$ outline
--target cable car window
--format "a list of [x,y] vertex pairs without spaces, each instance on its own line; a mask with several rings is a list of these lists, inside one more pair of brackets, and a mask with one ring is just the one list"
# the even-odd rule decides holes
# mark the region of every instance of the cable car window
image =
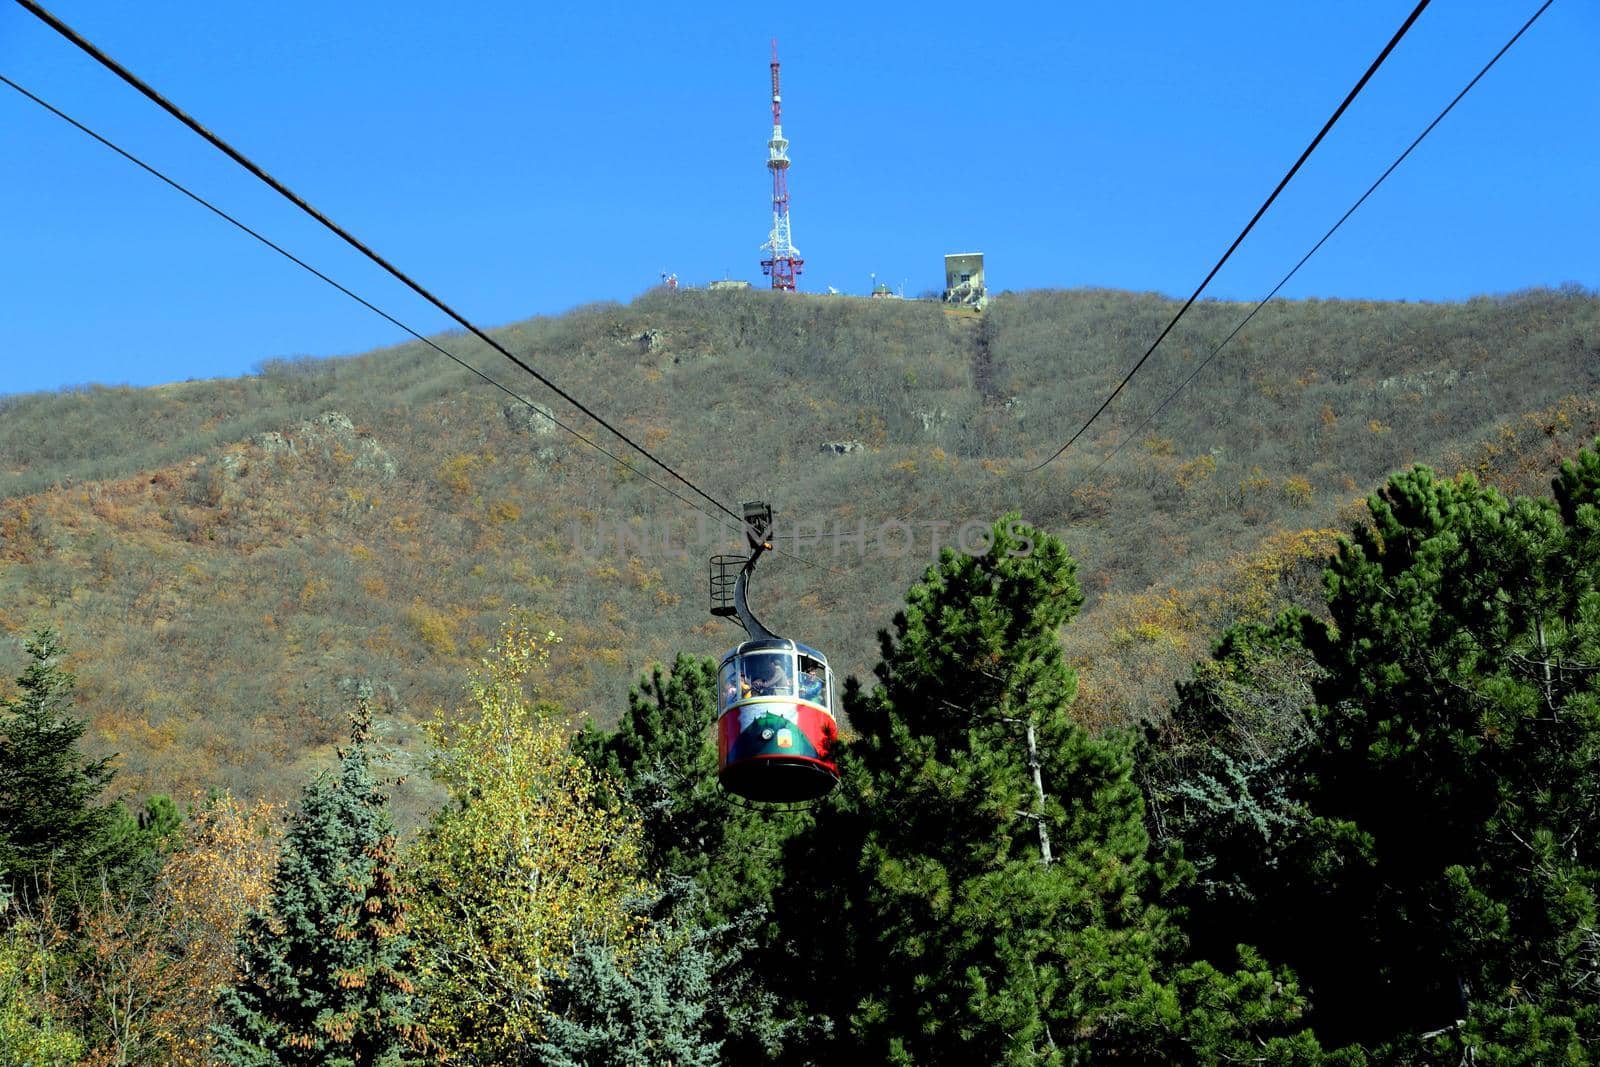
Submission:
[[736,659],[729,661],[722,666],[719,680],[720,706],[721,710],[725,710],[741,697],[742,693],[740,684],[738,663]]
[[801,699],[817,703],[825,707],[829,707],[826,667],[818,660],[801,653],[799,660],[799,672],[798,679],[799,695]]
[[742,659],[745,682],[751,696],[764,696],[793,697],[792,657],[784,652],[746,654]]

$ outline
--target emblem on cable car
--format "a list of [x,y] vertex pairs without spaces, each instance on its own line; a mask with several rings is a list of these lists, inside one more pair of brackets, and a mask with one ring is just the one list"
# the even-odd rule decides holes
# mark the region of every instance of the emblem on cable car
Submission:
[[815,800],[831,790],[839,777],[830,753],[837,737],[834,682],[825,657],[818,650],[772,633],[751,613],[746,599],[750,576],[761,555],[770,548],[771,509],[760,501],[744,504],[745,527],[751,550],[750,556],[719,555],[711,558],[710,607],[712,615],[736,618],[751,638],[724,656],[720,664],[718,717],[719,781],[730,792],[753,801],[794,803]]

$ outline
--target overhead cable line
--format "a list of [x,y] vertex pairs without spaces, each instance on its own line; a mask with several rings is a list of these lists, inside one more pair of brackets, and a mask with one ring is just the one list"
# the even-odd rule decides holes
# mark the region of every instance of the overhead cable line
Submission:
[[1333,225],[1195,368],[1181,383],[1103,458],[1083,476],[1082,482],[1094,476],[1147,427],[1205,368],[1221,351],[1323,246],[1497,63],[1555,1],[1546,0],[1434,119],[1417,136]]
[[527,398],[454,354],[345,286],[229,213],[1,73],[0,81],[14,90],[232,225],[419,341],[519,402],[577,439],[678,500],[723,526],[724,520],[662,482],[657,480]]
[[632,438],[499,343],[487,333],[298,195],[238,150],[204,126],[34,0],[17,0],[17,3],[158,106],[399,281],[500,354],[505,357],[719,511],[742,524],[742,517],[693,483]]
[[[1076,432],[1047,459],[1023,473],[1033,473],[1048,465],[1065,452],[1084,434],[1128,384],[1194,303],[1362,90],[1428,6],[1431,0],[1421,0],[1318,132],[1218,261],[1145,352],[1095,411]],[[17,0],[32,8],[32,0]]]

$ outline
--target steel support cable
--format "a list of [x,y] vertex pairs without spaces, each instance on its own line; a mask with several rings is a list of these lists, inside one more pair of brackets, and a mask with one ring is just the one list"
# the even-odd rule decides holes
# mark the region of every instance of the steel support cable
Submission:
[[1074,489],[1079,487],[1105,467],[1117,454],[1137,437],[1205,368],[1221,351],[1299,271],[1365,202],[1535,23],[1555,0],[1546,0],[1465,86],[1396,158],[1351,206],[1203,360],[1131,431],[1103,458],[1080,479]]
[[227,142],[216,135],[39,4],[31,0],[15,1],[81,50],[285,198],[403,284],[580,411],[715,508],[742,525],[742,517],[703,490],[594,411],[496,341],[491,336],[299,196]]
[[411,336],[519,402],[577,439],[678,500],[718,523],[725,530],[729,528],[721,516],[710,512],[662,482],[658,481],[522,395],[470,364],[305,261],[242,221],[1,73],[0,81],[9,87],[277,253]]
[[[1205,289],[1363,89],[1427,7],[1432,0],[1421,0],[1339,105],[1218,261],[1149,347],[1120,382],[1078,430],[1046,460],[1023,472],[1034,473],[1048,465],[1065,452],[1085,433],[1134,377]],[[17,0],[31,7],[31,0]]]

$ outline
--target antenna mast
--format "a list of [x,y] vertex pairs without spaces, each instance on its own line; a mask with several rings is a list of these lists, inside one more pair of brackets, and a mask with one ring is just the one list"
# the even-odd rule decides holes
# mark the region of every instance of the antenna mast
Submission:
[[787,152],[789,142],[784,138],[781,127],[780,65],[778,60],[776,39],[772,39],[771,77],[773,125],[767,167],[771,171],[773,184],[773,223],[768,242],[761,249],[771,254],[769,258],[761,261],[763,272],[771,277],[771,289],[794,291],[796,277],[802,272],[803,260],[791,242],[787,182],[787,173],[790,163]]

